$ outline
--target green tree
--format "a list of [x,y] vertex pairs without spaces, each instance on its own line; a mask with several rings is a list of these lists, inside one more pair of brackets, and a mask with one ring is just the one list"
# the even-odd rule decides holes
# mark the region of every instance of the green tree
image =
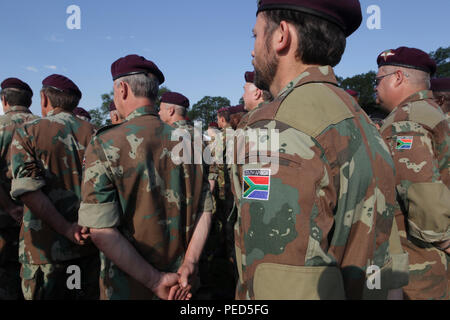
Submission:
[[369,72],[353,76],[354,77],[344,78],[338,77],[338,82],[340,86],[344,89],[350,89],[355,91],[359,93],[359,102],[360,106],[364,109],[366,113],[370,115],[377,114],[383,117],[387,115],[376,103],[374,88],[374,84],[376,76],[376,72],[370,70]]
[[109,115],[109,106],[110,104],[113,100],[113,91],[108,94],[106,93],[101,96],[102,100],[102,105],[98,108],[89,111],[90,114],[92,118],[91,123],[98,127],[99,128],[106,125],[110,125],[111,121]]
[[430,53],[430,56],[436,61],[437,67],[436,77],[450,77],[450,47],[444,48],[441,47],[437,49],[437,50]]
[[217,115],[217,111],[221,108],[230,106],[230,100],[224,97],[216,97],[206,96],[193,105],[192,109],[188,113],[188,117],[192,120],[202,121],[204,130],[205,130],[210,122],[216,121]]

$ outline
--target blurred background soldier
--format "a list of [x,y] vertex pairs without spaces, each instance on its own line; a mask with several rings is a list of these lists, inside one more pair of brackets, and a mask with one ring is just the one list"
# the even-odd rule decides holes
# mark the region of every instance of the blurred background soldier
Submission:
[[449,126],[442,111],[433,99],[433,94],[430,90],[430,76],[436,72],[436,64],[427,53],[415,48],[400,47],[382,52],[378,57],[377,61],[379,68],[376,80],[376,93],[379,104],[390,113],[380,131],[390,150],[394,160],[396,171],[397,206],[396,219],[403,247],[409,255],[409,284],[404,289],[405,299],[449,299],[446,257],[450,251],[450,232],[449,228],[450,218],[450,175],[448,166],[450,157],[449,140]]
[[[13,178],[11,192],[13,198],[22,200],[24,204],[24,215],[20,238],[19,259],[22,265],[21,275],[23,292],[26,299],[98,299],[98,288],[99,266],[98,252],[93,245],[79,246],[85,243],[80,237],[81,227],[77,224],[81,193],[81,179],[84,153],[94,131],[94,127],[89,123],[79,119],[72,113],[82,97],[81,90],[69,79],[60,75],[52,75],[43,80],[41,94],[41,107],[43,118],[26,123],[15,132],[11,149]],[[70,266],[78,266],[78,286],[69,287]]]
[[436,103],[440,106],[447,118],[447,120],[450,120],[450,78],[435,78],[431,80],[431,89],[433,92]]
[[87,112],[84,108],[78,107],[76,107],[73,112],[79,119],[89,122],[91,121],[91,117],[88,111]]
[[22,292],[20,285],[20,264],[18,260],[18,247],[20,227],[23,215],[23,204],[19,202],[15,202],[10,198],[11,182],[12,177],[10,168],[11,160],[10,148],[15,130],[24,123],[39,118],[32,114],[29,108],[31,106],[33,93],[29,85],[17,78],[8,78],[1,83],[1,90],[0,95],[4,113],[0,118],[0,300],[12,300],[23,299]]
[[244,127],[252,113],[259,105],[265,102],[270,102],[273,98],[269,91],[263,90],[256,87],[254,83],[254,79],[255,73],[253,72],[246,72],[244,76],[245,80],[243,100],[244,100],[244,106],[248,113],[244,114],[240,122],[237,127]]
[[192,124],[187,120],[187,111],[190,105],[189,99],[188,99],[183,95],[179,93],[175,92],[165,92],[161,97],[160,102],[160,106],[159,115],[161,120],[167,124],[175,128],[187,129],[191,135],[193,140],[194,136],[193,133],[194,133]]
[[235,130],[236,130],[238,126],[242,119],[248,112],[244,107],[244,105],[236,105],[238,106],[233,106],[229,108],[230,118],[230,124],[234,131]]
[[112,101],[109,106],[111,123],[114,125],[122,123],[124,120],[117,110],[115,105],[114,101]]
[[235,284],[234,259],[229,246],[229,237],[227,237],[227,227],[233,214],[234,203],[231,191],[227,163],[227,129],[231,130],[231,117],[229,108],[220,108],[217,113],[217,124],[220,129],[210,146],[213,151],[213,156],[216,162],[209,167],[209,173],[208,178],[214,202],[214,211],[210,234],[204,251],[202,257],[203,262],[201,271],[202,277],[202,298],[207,299],[231,300],[234,296]]

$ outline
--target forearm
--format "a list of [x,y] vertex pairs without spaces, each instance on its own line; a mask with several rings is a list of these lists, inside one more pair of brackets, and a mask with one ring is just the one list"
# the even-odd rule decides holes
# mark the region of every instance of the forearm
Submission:
[[90,234],[92,240],[99,250],[103,252],[107,258],[111,260],[115,264],[123,271],[138,281],[151,290],[157,285],[161,277],[161,273],[152,266],[146,261],[142,257],[131,244],[128,240],[122,236],[118,230],[114,228],[107,228],[105,229],[91,229]]
[[211,212],[203,212],[195,228],[194,233],[188,247],[184,260],[193,264],[197,264],[199,260],[209,234],[212,218]]
[[67,237],[67,231],[71,228],[71,223],[69,222],[59,213],[50,200],[40,189],[36,191],[30,192],[24,194],[20,196],[21,201],[28,207],[33,214],[43,221],[48,225],[54,230],[59,233]]

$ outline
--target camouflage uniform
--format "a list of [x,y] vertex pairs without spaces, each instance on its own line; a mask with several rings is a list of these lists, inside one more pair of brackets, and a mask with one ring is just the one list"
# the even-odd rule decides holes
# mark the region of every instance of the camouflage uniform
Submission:
[[[235,260],[233,227],[236,217],[236,211],[231,190],[229,175],[230,166],[226,162],[226,145],[227,141],[226,134],[227,129],[233,130],[230,125],[220,130],[220,134],[217,134],[214,141],[211,145],[215,161],[223,161],[223,163],[215,163],[209,166],[209,171],[208,180],[214,180],[216,184],[213,193],[213,198],[215,203],[210,235],[203,253],[203,262],[202,278],[203,284],[209,292],[208,298],[213,299],[225,299],[229,300],[233,298],[237,276],[235,268]],[[214,151],[220,151],[217,156]],[[219,147],[215,150],[218,143]]]
[[[20,225],[16,222],[5,212],[0,209],[0,300],[15,300],[22,296],[20,285],[20,265],[18,261],[18,243],[19,239]],[[9,108],[5,115],[0,117],[0,181],[5,192],[9,193],[11,186],[11,172],[7,172],[10,165],[10,146],[12,142],[13,135],[17,127],[28,121],[38,118],[37,116],[33,115],[27,107],[19,106],[14,106]]]
[[402,246],[409,253],[410,265],[410,281],[408,286],[404,288],[405,298],[414,299],[449,299],[448,276],[448,255],[434,247],[431,243],[449,239],[450,204],[449,143],[449,127],[444,115],[435,102],[431,91],[421,91],[406,99],[389,115],[381,129],[382,136],[389,146],[396,166],[396,184],[399,202],[396,213],[396,220],[400,233]]
[[[170,141],[175,129],[160,121],[157,113],[152,107],[144,106],[133,111],[122,124],[103,128],[98,131],[87,149],[82,191],[82,202],[79,213],[79,224],[85,226],[98,229],[107,228],[117,228],[147,262],[157,269],[164,272],[176,272],[181,264],[194,228],[197,212],[212,211],[212,203],[206,180],[202,173],[202,166],[184,164],[176,165],[171,158],[171,150],[179,143]],[[120,269],[111,261],[101,254],[100,290],[102,299],[122,300],[127,299],[151,299],[155,298],[152,292]]]
[[[244,165],[232,165],[232,186],[238,208],[238,219],[235,226],[236,254],[239,277],[236,299],[336,299],[385,298],[388,289],[400,287],[406,283],[392,283],[390,278],[394,261],[389,252],[389,243],[394,215],[395,197],[392,159],[388,149],[371,121],[350,95],[338,87],[332,68],[327,66],[309,68],[284,88],[273,102],[261,106],[249,116],[245,129],[268,129],[264,135],[258,134],[259,142],[276,139],[271,129],[279,129],[279,149],[271,161],[280,167],[276,173],[269,172],[270,165],[246,161]],[[369,290],[366,286],[366,269],[374,264],[381,269],[381,290]],[[249,142],[245,142],[245,157],[253,157],[249,152]]]
[[[94,131],[93,125],[79,119],[70,112],[57,108],[48,113],[47,117],[29,122],[16,130],[11,147],[11,164],[13,178],[11,192],[12,198],[17,198],[26,193],[41,190],[50,200],[61,215],[71,223],[76,222],[81,196],[82,161],[84,153]],[[65,237],[52,229],[34,214],[25,205],[23,222],[20,233],[19,252],[19,260],[21,264],[22,289],[26,299],[98,299],[98,283],[99,261],[98,252],[94,245],[80,246],[75,244]],[[65,273],[70,265],[78,265],[81,269],[81,289],[69,290],[66,283],[70,274]]]

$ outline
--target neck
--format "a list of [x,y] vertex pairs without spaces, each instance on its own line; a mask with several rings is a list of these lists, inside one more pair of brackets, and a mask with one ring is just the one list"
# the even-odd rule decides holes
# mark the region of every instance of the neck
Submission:
[[409,87],[411,88],[407,88],[404,90],[402,92],[398,97],[398,98],[395,102],[395,104],[392,109],[393,109],[398,106],[404,101],[410,97],[414,94],[424,90],[428,90],[424,87]]
[[125,118],[137,109],[144,106],[152,106],[154,105],[152,101],[150,99],[146,98],[135,98],[131,100],[126,102],[123,107],[124,108]]
[[304,64],[299,61],[292,63],[292,60],[287,60],[280,59],[279,65],[274,80],[270,86],[270,90],[271,94],[275,97],[279,94],[282,89],[286,87],[289,83],[301,74],[306,70],[311,67],[316,67],[319,65],[310,65]]

